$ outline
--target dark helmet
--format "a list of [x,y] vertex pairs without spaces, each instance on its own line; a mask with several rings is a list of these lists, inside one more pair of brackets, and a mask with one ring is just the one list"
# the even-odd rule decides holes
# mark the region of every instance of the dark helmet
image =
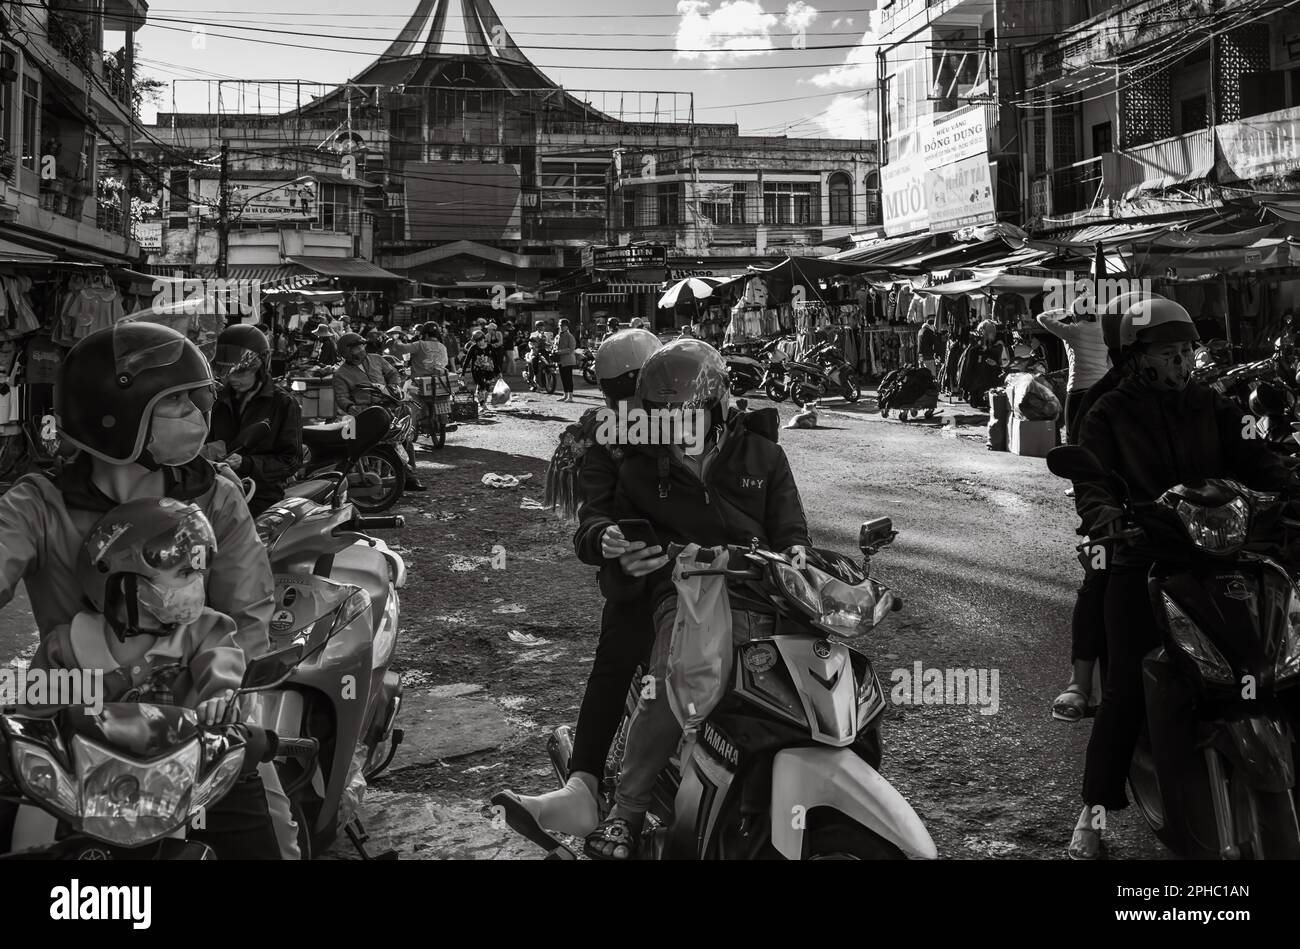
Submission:
[[662,346],[661,341],[653,334],[643,330],[630,329],[616,333],[603,342],[596,352],[593,369],[598,385],[612,409],[620,401],[631,399],[636,395],[638,376],[647,359]]
[[676,407],[708,410],[714,414],[714,425],[721,421],[729,402],[730,380],[726,362],[715,348],[699,339],[681,338],[659,348],[646,360],[637,383],[637,396],[645,407]]
[[1290,414],[1296,400],[1290,390],[1275,382],[1262,381],[1254,387],[1249,397],[1249,408],[1256,417],[1267,417]]
[[[158,599],[154,582],[179,566],[207,575],[217,551],[217,542],[211,524],[199,506],[167,498],[147,498],[126,502],[109,511],[90,530],[79,552],[76,568],[82,591],[96,611],[104,614],[120,640],[138,634],[140,595],[143,591],[146,602]],[[118,605],[125,606],[126,623],[118,619]]]
[[250,324],[236,324],[225,329],[218,335],[212,366],[214,374],[218,380],[224,380],[232,373],[258,366],[260,373],[269,370],[271,354],[269,340],[259,328]]
[[[337,348],[341,351],[345,350],[353,346],[366,344],[366,339],[356,333],[349,332],[344,334],[338,339]],[[381,338],[380,334],[373,332],[370,334],[372,338]]]
[[139,460],[148,436],[153,408],[163,397],[187,390],[203,390],[192,399],[206,417],[214,401],[212,372],[205,357],[195,344],[170,327],[152,323],[125,321],[93,333],[76,343],[68,352],[60,368],[54,394],[54,414],[61,436],[92,455],[114,464],[129,464]]

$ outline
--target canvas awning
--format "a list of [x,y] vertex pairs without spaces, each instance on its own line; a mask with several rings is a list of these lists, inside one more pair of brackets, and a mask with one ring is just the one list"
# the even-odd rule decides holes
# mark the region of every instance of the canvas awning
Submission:
[[362,259],[346,257],[296,256],[289,256],[288,261],[321,276],[333,278],[404,282],[407,278],[396,275]]
[[1146,191],[1161,191],[1180,184],[1205,178],[1215,166],[1214,129],[1207,128],[1122,151],[1107,152],[1102,157],[1102,196],[1114,200],[1125,200]]
[[[250,265],[227,265],[227,280],[256,281],[263,292],[285,287],[300,287],[309,286],[317,281],[318,275],[294,265],[256,264]],[[204,278],[211,279],[215,278],[216,268],[211,266],[196,268]]]

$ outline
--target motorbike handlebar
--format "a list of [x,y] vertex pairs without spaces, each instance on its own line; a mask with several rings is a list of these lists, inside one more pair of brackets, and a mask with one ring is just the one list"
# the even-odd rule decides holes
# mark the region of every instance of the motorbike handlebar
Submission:
[[278,743],[278,753],[293,758],[311,759],[315,757],[319,750],[319,742],[313,738],[279,738]]
[[356,529],[361,531],[372,530],[400,529],[404,527],[404,516],[368,516],[358,515],[353,519],[352,526]]

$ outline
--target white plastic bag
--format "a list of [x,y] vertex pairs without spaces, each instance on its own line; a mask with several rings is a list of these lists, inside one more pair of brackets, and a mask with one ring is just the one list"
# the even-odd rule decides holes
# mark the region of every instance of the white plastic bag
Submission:
[[682,571],[693,569],[726,569],[728,554],[725,548],[719,548],[712,562],[700,562],[697,558],[701,550],[698,544],[690,544],[678,557],[672,574],[678,598],[665,682],[669,704],[675,716],[689,736],[723,697],[732,672],[733,654],[731,612],[725,577],[716,576],[682,578]]
[[491,401],[493,405],[504,405],[509,401],[511,393],[510,388],[504,379],[498,379],[491,393]]

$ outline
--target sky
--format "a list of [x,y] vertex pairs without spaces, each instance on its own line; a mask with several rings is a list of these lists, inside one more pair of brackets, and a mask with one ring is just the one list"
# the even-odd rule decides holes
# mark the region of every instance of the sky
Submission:
[[[823,0],[820,6],[801,0],[783,4],[770,0],[551,0],[492,0],[507,31],[531,61],[565,89],[693,92],[696,122],[737,123],[744,134],[875,139],[875,13],[862,11],[875,0]],[[333,85],[359,73],[385,50],[417,7],[417,0],[367,0],[361,5],[328,0],[158,0],[138,38],[141,71],[168,84],[161,111],[208,111],[218,79],[301,81]],[[106,48],[117,48],[121,35],[106,37]],[[144,121],[154,122],[154,109],[145,109]],[[449,27],[445,39],[463,42]],[[592,104],[613,102],[607,95]]]

